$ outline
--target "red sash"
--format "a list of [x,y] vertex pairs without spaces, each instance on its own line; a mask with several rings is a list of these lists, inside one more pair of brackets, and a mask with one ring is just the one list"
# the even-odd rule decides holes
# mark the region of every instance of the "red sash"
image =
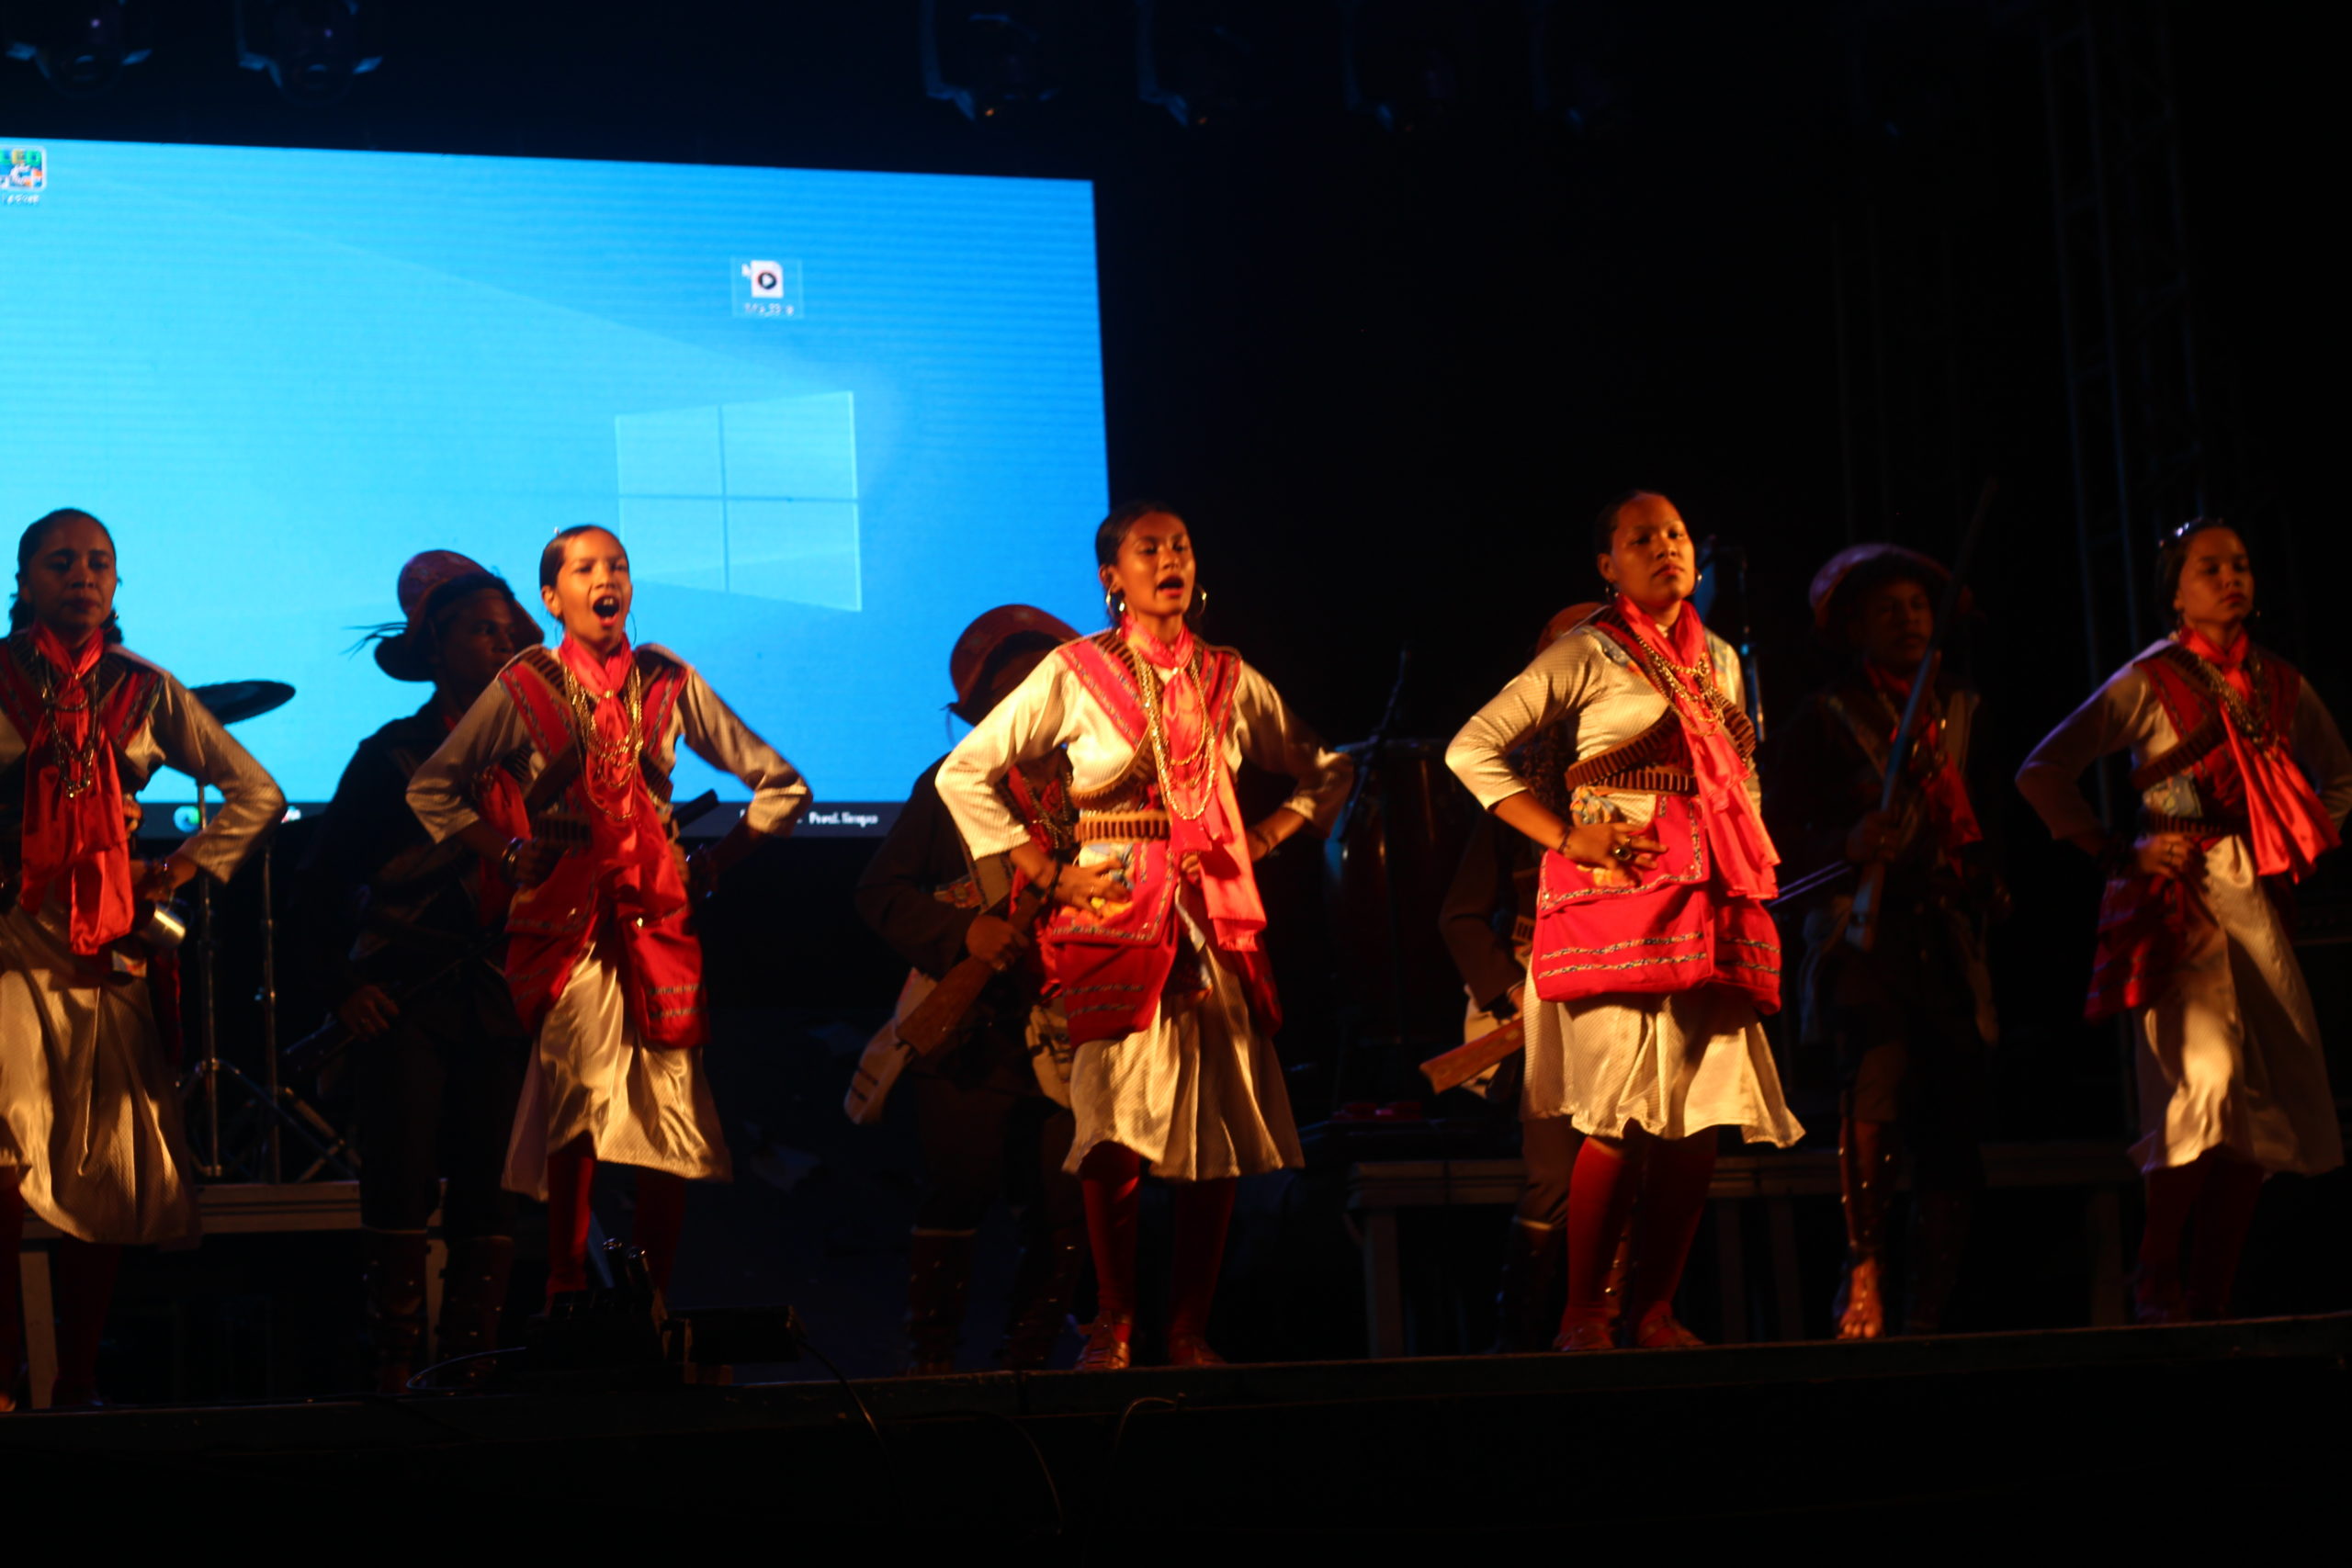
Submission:
[[[2185,660],[2196,656],[2167,644],[2136,660],[2183,745],[2197,740],[2209,727],[2221,726],[2223,737],[2182,772],[2195,785],[2202,818],[2213,830],[2189,834],[2200,853],[2233,831],[2246,832],[2259,875],[2299,877],[2312,857],[2336,842],[2332,824],[2286,753],[2285,733],[2300,699],[2301,679],[2291,664],[2241,642],[2248,657],[2215,668],[2244,705],[2245,722]],[[2109,878],[2102,893],[2092,976],[2084,1013],[2093,1022],[2152,1004],[2165,992],[2185,944],[2196,890],[2184,878],[2157,878],[2132,870]]]
[[[1139,840],[1095,847],[1115,852],[1127,896],[1096,910],[1057,905],[1041,931],[1040,947],[1046,972],[1068,1017],[1072,1043],[1124,1037],[1148,1027],[1175,971],[1182,924],[1172,914],[1180,892],[1213,936],[1214,958],[1241,979],[1254,1021],[1270,1034],[1281,1027],[1279,1002],[1264,956],[1255,942],[1256,926],[1216,918],[1216,903],[1258,908],[1254,878],[1245,850],[1227,874],[1228,896],[1213,903],[1182,875],[1173,840]],[[1112,720],[1123,741],[1148,752],[1149,742],[1142,694],[1115,630],[1064,645],[1056,651]],[[1224,761],[1241,661],[1231,649],[1203,646],[1199,671],[1209,724],[1205,740],[1225,809],[1233,813],[1231,772]],[[1151,807],[1166,808],[1165,793],[1156,780],[1148,790]]]
[[[51,636],[37,630],[8,638],[9,658],[0,659],[0,705],[25,743],[19,900],[27,909],[37,911],[52,893],[66,901],[69,946],[78,954],[94,955],[131,930],[135,916],[120,760],[131,739],[150,716],[162,688],[158,672],[128,660],[96,651],[95,694],[86,709],[67,709],[53,700],[84,684],[57,664],[63,650]],[[60,724],[66,724],[68,747],[88,747],[89,773],[70,795],[55,752]],[[36,659],[51,672],[52,701],[44,701]]]
[[[507,980],[519,1015],[534,1032],[544,1021],[594,935],[601,930],[621,956],[627,1006],[643,1041],[656,1047],[690,1047],[703,1043],[707,1032],[699,942],[690,925],[678,853],[650,804],[651,745],[664,733],[684,685],[684,669],[659,654],[639,649],[634,657],[644,682],[641,732],[646,743],[630,829],[620,830],[589,795],[584,776],[573,779],[560,796],[564,811],[589,823],[590,842],[566,852],[545,882],[514,894],[508,920]],[[524,717],[534,746],[550,763],[580,742],[556,654],[534,648],[510,662],[498,679]],[[519,802],[495,808],[519,814]]]
[[[1589,867],[1552,851],[1543,855],[1531,969],[1536,994],[1545,1000],[1566,1001],[1610,994],[1666,994],[1713,984],[1738,991],[1767,1014],[1780,1008],[1781,952],[1776,930],[1761,901],[1746,889],[1771,886],[1774,852],[1743,793],[1752,734],[1725,702],[1723,716],[1709,716],[1704,742],[1712,766],[1698,765],[1700,795],[1658,794],[1650,833],[1665,845],[1659,861],[1647,870]],[[1620,645],[1679,713],[1688,713],[1697,694],[1679,694],[1652,668],[1657,655],[1630,626],[1603,613],[1596,628]],[[1727,876],[1716,834],[1727,836],[1742,869]],[[1680,617],[1696,620],[1687,604]]]

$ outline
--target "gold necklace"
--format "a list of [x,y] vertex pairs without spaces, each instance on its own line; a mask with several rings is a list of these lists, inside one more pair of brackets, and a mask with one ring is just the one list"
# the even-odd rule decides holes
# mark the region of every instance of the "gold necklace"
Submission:
[[[1147,721],[1147,732],[1169,810],[1187,820],[1198,820],[1206,813],[1214,787],[1204,788],[1193,809],[1185,810],[1180,799],[1176,778],[1169,761],[1159,699],[1159,679],[1148,660],[1136,657],[1138,689],[1143,697]],[[1185,763],[1189,769],[1206,757],[1211,737],[1205,696],[1197,672],[1198,652],[1197,645],[1184,670],[1178,672],[1192,674],[1202,714],[1201,743]]]
[[[101,738],[96,714],[96,663],[84,676],[73,676],[51,667],[46,658],[36,655],[42,667],[40,698],[51,714],[51,749],[64,799],[73,800],[95,787],[96,758]],[[78,743],[69,739],[61,716],[74,713],[88,714],[85,736]],[[59,681],[63,682],[64,693],[59,691]]]
[[[592,695],[568,661],[560,661],[565,674],[565,693],[583,761],[582,777],[589,801],[611,821],[626,821],[633,818],[636,798],[629,782],[642,750],[642,674],[633,662],[628,676],[616,692]],[[605,741],[594,723],[595,704],[606,695],[620,698],[626,721],[623,737],[617,741]]]

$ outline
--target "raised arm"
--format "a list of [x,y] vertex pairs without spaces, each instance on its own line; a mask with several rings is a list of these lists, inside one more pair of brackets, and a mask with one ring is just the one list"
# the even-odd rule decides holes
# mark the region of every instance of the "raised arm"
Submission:
[[435,752],[417,767],[405,790],[408,805],[436,842],[483,827],[471,795],[472,780],[509,753],[530,743],[524,717],[502,685],[494,682],[481,694]]
[[1351,759],[1329,748],[1286,705],[1272,683],[1245,662],[1235,693],[1236,740],[1243,756],[1258,767],[1291,777],[1297,786],[1289,799],[1250,830],[1253,857],[1261,856],[1306,826],[1328,833],[1346,802],[1355,773]]
[[2305,680],[2301,686],[2290,736],[2292,754],[2312,782],[2332,822],[2341,830],[2352,807],[2352,750],[2348,750],[2331,713]]
[[283,817],[286,801],[276,782],[176,679],[164,673],[152,725],[154,738],[169,765],[220,790],[224,802],[213,818],[185,841],[171,857],[224,882],[254,848],[261,835]]
[[[995,789],[996,782],[1019,762],[1045,755],[1065,741],[1070,701],[1065,688],[1070,677],[1058,654],[1042,660],[1015,691],[997,705],[940,763],[934,784],[974,860],[1011,851],[1019,861],[1029,845],[1028,830]],[[1034,876],[1038,867],[1024,864],[1023,869]]]
[[786,835],[811,801],[811,790],[796,769],[737,716],[695,671],[688,667],[680,703],[681,738],[696,755],[746,784],[754,793],[744,820],[752,833],[765,836]]
[[2127,749],[2148,729],[2156,700],[2144,675],[2135,667],[2126,667],[2040,741],[2016,774],[2017,786],[2042,818],[2054,838],[2068,840],[2094,854],[2101,852],[2106,837],[2096,810],[2078,786],[2079,776],[2104,756]]

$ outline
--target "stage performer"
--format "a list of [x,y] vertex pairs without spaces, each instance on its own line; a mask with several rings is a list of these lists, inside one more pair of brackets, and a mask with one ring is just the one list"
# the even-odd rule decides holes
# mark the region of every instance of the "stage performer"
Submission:
[[[1075,1126],[1050,1044],[1060,1031],[1039,997],[1045,977],[1033,941],[1005,919],[1012,874],[1001,857],[974,864],[935,788],[936,762],[922,775],[855,890],[858,912],[912,967],[907,1006],[969,954],[1001,967],[973,1011],[965,1039],[912,1067],[924,1175],[910,1241],[907,1325],[909,1372],[922,1375],[953,1371],[979,1224],[999,1194],[1016,1195],[1022,1247],[998,1362],[1010,1371],[1045,1368],[1062,1333],[1086,1248],[1080,1183],[1063,1168]],[[1008,604],[987,612],[965,629],[949,656],[956,716],[977,725],[1076,631],[1040,609]],[[1074,813],[1057,757],[1004,774],[1005,803],[1028,828],[1029,841],[1050,853],[1069,851]]]
[[[1100,1303],[1079,1366],[1118,1369],[1131,1362],[1141,1165],[1174,1186],[1176,1233],[1168,1358],[1175,1365],[1217,1364],[1205,1335],[1238,1177],[1303,1164],[1273,1038],[1281,1015],[1261,935],[1265,921],[1252,863],[1309,825],[1326,831],[1344,801],[1353,769],[1295,718],[1267,680],[1229,649],[1204,644],[1187,620],[1199,607],[1193,546],[1183,519],[1163,506],[1137,502],[1114,510],[1097,529],[1096,558],[1113,629],[1062,646],[967,737],[940,767],[936,786],[975,857],[1009,852],[1024,882],[1047,886],[1057,906],[1041,930],[1045,966],[1076,1045],[1069,1087],[1076,1124],[1069,1167],[1081,1177]],[[1075,861],[1060,861],[1035,843],[997,787],[1011,770],[1064,750],[1079,815]],[[1296,781],[1295,794],[1257,824],[1242,822],[1234,772],[1243,759]]]
[[[1492,816],[1470,837],[1441,908],[1441,931],[1468,995],[1463,1035],[1465,1044],[1506,1026],[1524,1010],[1527,961],[1532,946],[1541,852],[1526,836]],[[1556,1335],[1566,1250],[1565,1223],[1570,1178],[1582,1136],[1566,1117],[1520,1119],[1523,1181],[1509,1231],[1497,1297],[1497,1350],[1509,1353],[1548,1349]],[[1514,770],[1555,813],[1566,812],[1567,796],[1554,792],[1570,757],[1559,753],[1570,736],[1555,724],[1525,741],[1510,757]],[[1524,1052],[1463,1086],[1501,1107],[1523,1111]],[[1546,624],[1533,650],[1539,657],[1562,634],[1585,621],[1600,605],[1584,602],[1561,612]]]
[[[439,1206],[447,1254],[434,1356],[443,1361],[494,1348],[513,1255],[514,1202],[500,1179],[530,1040],[508,995],[494,946],[512,889],[497,870],[455,840],[435,843],[404,798],[412,777],[519,649],[542,643],[540,630],[503,581],[464,555],[435,549],[414,556],[399,572],[396,593],[405,619],[371,633],[375,663],[396,681],[433,683],[425,705],[369,736],[346,765],[306,863],[293,923],[338,1018],[353,1036],[368,1323],[378,1392],[404,1391],[424,1333],[428,1219]],[[488,1362],[458,1370],[478,1377]]]
[[[2176,630],[2136,657],[2040,743],[2018,774],[2018,784],[2055,836],[2099,857],[2108,869],[2086,1018],[2128,1014],[2135,1039],[2145,1217],[2135,1282],[2135,1314],[2144,1323],[2226,1316],[2244,1240],[2267,1172],[2323,1173],[2342,1164],[2341,1140],[2313,1008],[2280,910],[2292,885],[2334,846],[2352,799],[2352,762],[2330,713],[2295,669],[2249,637],[2256,583],[2243,538],[2222,521],[2199,518],[2177,530],[2159,551],[2159,592],[2175,615]],[[2102,756],[2130,749],[2140,805],[2138,834],[2109,837],[2075,781]],[[2195,1215],[2195,1251],[2183,1269],[2184,1234]]]
[[[1527,1014],[1525,1117],[1566,1119],[1585,1136],[1571,1179],[1567,1213],[1567,1301],[1555,1346],[1575,1351],[1611,1347],[1604,1279],[1624,1228],[1639,1161],[1641,1191],[1623,1332],[1635,1348],[1696,1345],[1671,1305],[1713,1177],[1718,1126],[1784,1147],[1803,1134],[1786,1105],[1757,1011],[1778,1008],[1780,946],[1762,902],[1774,894],[1776,853],[1760,818],[1737,655],[1705,630],[1688,597],[1696,582],[1693,546],[1679,513],[1664,495],[1636,491],[1603,509],[1594,533],[1600,574],[1615,592],[1608,606],[1554,643],[1466,724],[1449,748],[1448,762],[1482,805],[1543,849]],[[1557,722],[1569,725],[1575,759],[1557,782],[1567,813],[1547,807],[1509,759],[1528,738]]]
[[[122,1247],[179,1240],[199,1228],[177,1089],[162,1045],[136,929],[149,911],[200,873],[224,881],[282,814],[285,801],[270,777],[170,673],[123,649],[115,609],[118,557],[108,530],[88,513],[63,509],[39,519],[22,535],[6,655],[0,658],[0,1410],[22,1402],[19,1244],[28,1210],[62,1233],[52,1253],[59,1321],[55,1406],[96,1404],[96,1359]],[[217,788],[223,798],[218,815],[161,861],[137,861],[129,834],[139,790],[165,764]]]
[[1981,1188],[1984,1056],[1998,1033],[1984,953],[1985,929],[2007,906],[1992,840],[1974,803],[1994,798],[1981,772],[1980,694],[1938,665],[1911,736],[1894,808],[1880,811],[1890,750],[1928,650],[1948,572],[1933,559],[1891,544],[1867,543],[1839,552],[1815,577],[1810,594],[1816,632],[1853,659],[1848,672],[1801,703],[1767,748],[1768,819],[1786,860],[1809,871],[1839,863],[1885,869],[1870,950],[1851,939],[1856,880],[1845,877],[1808,897],[1803,907],[1804,953],[1795,1007],[1804,1041],[1833,1054],[1839,1080],[1839,1171],[1849,1247],[1836,1313],[1839,1338],[1876,1338],[1888,1331],[1890,1282],[1883,1276],[1885,1211],[1896,1126],[1911,1156],[1913,1193],[1901,1326],[1911,1335],[1938,1331],[1955,1282],[1975,1192]]
[[[693,667],[656,644],[632,648],[626,628],[633,597],[628,558],[618,537],[600,525],[564,528],[544,548],[539,571],[542,603],[564,632],[558,650],[523,649],[413,775],[406,798],[436,842],[457,837],[516,886],[507,921],[506,976],[519,1017],[536,1037],[506,1155],[505,1185],[549,1204],[549,1298],[584,1289],[591,1184],[599,1160],[637,1167],[634,1239],[657,1289],[666,1289],[677,1250],[687,1179],[729,1179],[732,1167],[699,1050],[708,1029],[690,898],[761,837],[786,833],[810,796],[797,772],[730,711]],[[670,815],[670,776],[680,742],[753,791],[750,808],[723,841],[684,862]]]

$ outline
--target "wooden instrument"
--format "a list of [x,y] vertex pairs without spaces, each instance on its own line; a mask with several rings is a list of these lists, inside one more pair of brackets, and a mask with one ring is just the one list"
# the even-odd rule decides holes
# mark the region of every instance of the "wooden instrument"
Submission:
[[1464,1084],[1524,1049],[1525,1021],[1523,1013],[1492,1032],[1421,1063],[1419,1069],[1436,1094]]
[[[968,954],[943,976],[928,996],[898,1022],[898,1038],[922,1057],[933,1055],[959,1035],[965,1021],[983,991],[1003,967]],[[1013,903],[1007,917],[1023,944],[1046,902],[1046,889],[1034,886],[1024,888]],[[1014,954],[1007,953],[1007,964]]]

